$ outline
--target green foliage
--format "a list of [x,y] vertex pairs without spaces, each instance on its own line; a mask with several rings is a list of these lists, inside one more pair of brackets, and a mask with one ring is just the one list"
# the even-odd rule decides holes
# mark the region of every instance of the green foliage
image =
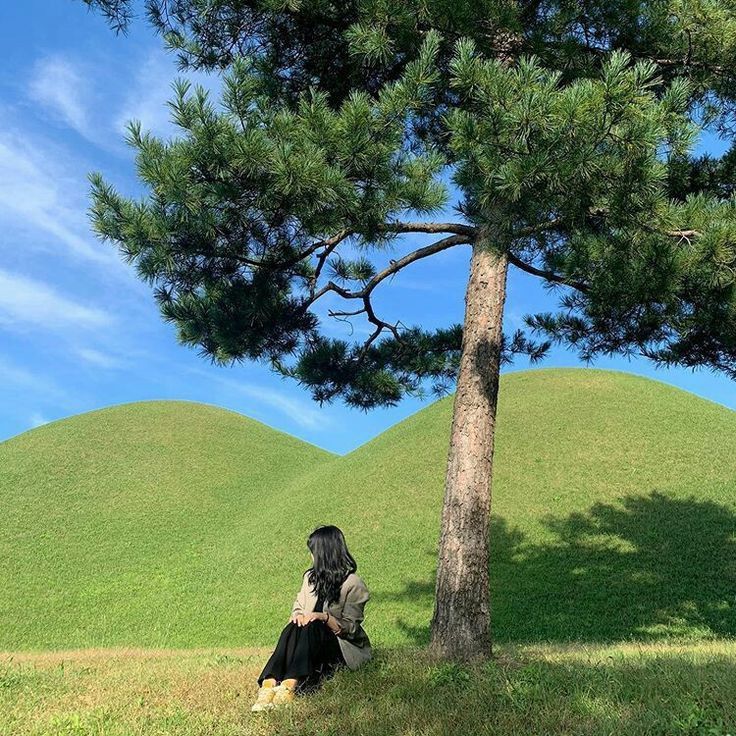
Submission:
[[688,102],[687,85],[678,79],[659,100],[652,89],[659,83],[653,63],[641,62],[632,66],[628,54],[615,52],[603,67],[600,79],[582,79],[561,87],[561,73],[545,70],[535,58],[522,57],[513,69],[495,60],[480,58],[472,41],[460,42],[451,66],[453,86],[465,102],[448,113],[448,128],[457,162],[456,183],[466,195],[465,212],[474,219],[485,221],[484,213],[493,212],[493,238],[512,244],[521,229],[532,230],[558,220],[585,232],[588,228],[586,219],[591,211],[605,212],[609,228],[627,226],[630,231],[655,227],[667,202],[661,185],[667,170],[663,154],[686,152],[695,130],[684,115]]
[[[221,364],[258,358],[308,387],[318,401],[338,398],[360,408],[396,404],[403,396],[445,391],[456,378],[462,325],[431,331],[376,312],[372,294],[396,272],[448,246],[488,244],[506,251],[512,264],[539,277],[560,293],[557,311],[527,316],[530,333],[504,336],[503,359],[522,352],[539,361],[554,341],[574,347],[584,361],[615,353],[647,356],[659,364],[710,367],[736,377],[736,224],[733,217],[733,152],[719,159],[692,156],[693,145],[703,128],[730,136],[736,116],[736,1],[680,0],[516,3],[508,0],[347,0],[146,0],[149,20],[185,66],[225,69],[223,98],[215,105],[203,90],[178,82],[170,108],[180,136],[164,142],[130,124],[129,139],[147,195],[141,202],[125,198],[98,174],[92,174],[92,221],[100,237],[112,241],[155,289],[164,318],[175,324],[181,341]],[[332,317],[367,321],[370,336],[361,342],[333,339],[316,313],[326,295],[345,299],[345,308],[330,308]],[[397,255],[401,232],[437,233],[450,239],[441,249]],[[460,223],[427,222],[447,205],[449,179],[458,188]],[[130,3],[96,0],[91,4],[125,27]]]
[[564,312],[539,314],[526,319],[529,325],[579,349],[580,356],[590,360],[600,353],[640,353],[661,364],[695,367],[706,365],[736,377],[733,357],[736,344],[736,253],[734,249],[736,202],[732,199],[721,203],[704,195],[689,195],[684,203],[670,203],[668,218],[673,222],[688,222],[691,228],[668,240],[644,232],[634,235],[628,231],[606,238],[591,237],[577,241],[580,252],[572,254],[576,259],[597,265],[601,273],[585,296],[573,295],[563,299]]
[[[230,412],[183,402],[144,403],[113,408],[46,425],[0,445],[0,493],[4,500],[0,531],[0,651],[117,647],[239,647],[271,645],[283,626],[309,557],[304,540],[315,525],[332,522],[342,527],[372,594],[365,625],[377,648],[426,643],[434,598],[434,577],[452,399],[443,399],[341,458]],[[495,642],[712,640],[736,635],[736,609],[733,598],[736,510],[733,458],[736,451],[736,413],[656,381],[619,373],[574,369],[532,371],[502,375],[495,456],[490,578]],[[14,700],[25,684],[0,666],[0,699]],[[518,702],[533,695],[539,673],[518,673]],[[209,654],[208,667],[222,670],[228,663]],[[442,689],[452,700],[453,686]]]
[[676,716],[673,720],[673,726],[676,734],[685,734],[689,736],[732,736],[734,729],[732,724],[726,723],[720,716],[713,717],[699,704],[693,703],[688,711],[682,716]]
[[366,62],[376,62],[383,65],[390,59],[393,48],[393,43],[385,28],[377,25],[368,25],[364,23],[357,23],[350,27],[346,33],[346,38],[352,51]]

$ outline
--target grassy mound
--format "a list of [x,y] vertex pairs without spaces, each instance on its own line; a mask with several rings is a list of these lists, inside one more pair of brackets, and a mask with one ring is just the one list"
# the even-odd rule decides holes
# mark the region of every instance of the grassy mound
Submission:
[[3,500],[0,533],[0,649],[43,648],[137,642],[186,643],[220,638],[222,616],[231,639],[257,598],[250,572],[265,573],[267,560],[257,552],[262,532],[241,550],[229,547],[235,531],[247,526],[257,532],[259,511],[279,497],[290,482],[332,457],[328,453],[243,416],[214,407],[182,402],[154,402],[126,405],[86,414],[35,429],[0,445],[0,494]]
[[[191,404],[154,403],[125,406],[77,417],[32,431],[0,445],[0,493],[6,510],[0,520],[0,590],[0,650],[126,645],[182,647],[270,644],[283,624],[309,557],[304,542],[313,525],[334,522],[343,528],[373,595],[366,625],[377,644],[424,644],[432,605],[433,575],[452,402],[449,398],[437,402],[344,457],[333,456],[235,414]],[[498,641],[661,639],[675,637],[702,639],[736,635],[736,476],[736,413],[664,384],[622,373],[579,369],[548,369],[509,374],[502,378],[493,504],[492,575],[494,634]]]

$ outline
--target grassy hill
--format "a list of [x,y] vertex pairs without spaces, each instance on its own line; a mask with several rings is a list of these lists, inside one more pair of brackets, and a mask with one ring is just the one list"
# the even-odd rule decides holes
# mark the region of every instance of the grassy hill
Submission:
[[0,649],[106,646],[122,643],[189,643],[220,638],[221,617],[228,619],[225,629],[232,638],[255,591],[242,588],[250,570],[265,566],[255,536],[242,550],[228,547],[234,531],[247,527],[260,538],[275,530],[258,530],[259,509],[273,502],[291,481],[332,457],[329,453],[235,413],[209,406],[182,402],[152,402],[121,406],[85,414],[35,429],[0,445],[0,495],[3,507],[0,524]]
[[[304,540],[314,524],[335,523],[342,527],[373,594],[366,625],[378,644],[424,643],[431,609],[432,583],[451,410],[450,398],[437,402],[344,457],[334,456],[241,416],[210,407],[176,402],[134,404],[91,413],[36,429],[0,445],[0,650],[129,645],[168,647],[263,645],[271,642],[283,624],[309,557]],[[492,568],[494,635],[500,641],[659,639],[672,637],[705,638],[736,635],[736,473],[736,413],[664,384],[622,373],[577,369],[548,369],[509,374],[502,378],[493,505]]]

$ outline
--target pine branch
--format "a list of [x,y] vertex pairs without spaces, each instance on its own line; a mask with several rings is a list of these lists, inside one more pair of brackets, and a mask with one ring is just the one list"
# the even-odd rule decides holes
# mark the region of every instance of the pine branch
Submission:
[[470,237],[475,237],[478,232],[478,228],[473,226],[456,223],[411,222],[395,222],[381,225],[379,229],[384,232],[405,233],[409,232],[434,234],[443,233],[453,233]]
[[[319,299],[329,292],[333,292],[347,300],[362,300],[363,304],[362,308],[352,311],[329,310],[329,316],[341,318],[365,314],[368,321],[376,327],[361,347],[359,360],[365,356],[369,348],[386,329],[390,332],[398,343],[403,343],[398,323],[392,324],[378,317],[371,301],[371,296],[376,287],[385,280],[415,262],[460,244],[468,244],[473,241],[466,235],[453,235],[416,250],[391,263],[367,282],[361,290],[353,291],[344,288],[332,281],[328,281],[321,289],[313,293],[303,306],[305,311],[315,304]],[[410,223],[409,226],[434,226],[430,223]]]
[[305,309],[310,307],[318,300],[327,293],[334,292],[346,299],[363,299],[369,296],[376,287],[388,277],[397,273],[410,264],[460,244],[468,244],[472,242],[471,238],[466,235],[453,235],[429,245],[416,250],[396,260],[369,280],[360,291],[351,291],[340,286],[333,281],[329,281],[322,288],[315,292],[305,304]]
[[553,272],[537,268],[523,261],[512,253],[508,253],[509,262],[520,269],[528,273],[542,278],[548,281],[565,285],[576,289],[584,293],[589,291],[589,286],[583,282],[571,280]]

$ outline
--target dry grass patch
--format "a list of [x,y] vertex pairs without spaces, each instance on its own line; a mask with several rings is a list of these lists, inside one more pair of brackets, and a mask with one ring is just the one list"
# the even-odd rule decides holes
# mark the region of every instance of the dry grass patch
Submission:
[[713,736],[736,734],[736,642],[722,641],[693,644],[545,645],[500,647],[494,660],[466,667],[432,662],[422,649],[401,649],[379,652],[375,660],[358,672],[340,674],[313,697],[301,699],[291,711],[253,716],[248,709],[256,690],[255,679],[268,652],[254,649],[228,650],[168,651],[117,650],[7,655],[0,657],[0,735],[5,736],[252,736],[372,736],[392,734],[410,736],[537,734],[547,736],[567,734],[640,736],[682,734]]

